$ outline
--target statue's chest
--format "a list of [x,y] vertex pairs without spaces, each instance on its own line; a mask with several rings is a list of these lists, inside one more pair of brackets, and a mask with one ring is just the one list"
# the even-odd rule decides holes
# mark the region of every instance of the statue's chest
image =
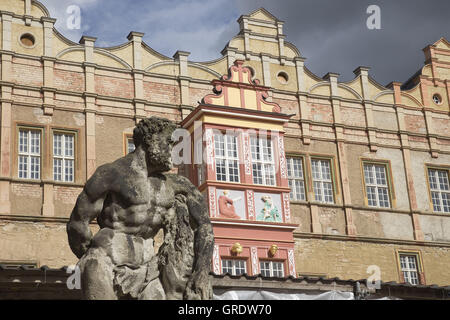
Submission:
[[122,188],[120,194],[128,200],[125,201],[132,205],[147,206],[149,211],[157,209],[162,210],[168,209],[174,205],[174,192],[167,181],[153,177],[150,177],[146,179],[136,179],[133,184],[126,184],[126,187]]

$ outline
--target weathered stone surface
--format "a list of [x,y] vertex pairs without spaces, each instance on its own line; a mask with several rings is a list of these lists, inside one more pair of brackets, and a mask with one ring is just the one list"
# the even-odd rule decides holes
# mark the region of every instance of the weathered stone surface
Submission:
[[[141,121],[134,130],[135,151],[111,163],[99,167],[87,182],[76,203],[67,226],[70,248],[80,260],[78,264],[81,271],[83,295],[88,299],[212,299],[212,290],[209,275],[214,239],[211,224],[203,196],[185,177],[166,173],[172,168],[171,153],[173,142],[171,137],[176,125],[165,119],[152,117]],[[160,229],[164,229],[164,241],[157,254],[154,252],[153,239]],[[93,236],[88,224],[96,218],[101,229]]]

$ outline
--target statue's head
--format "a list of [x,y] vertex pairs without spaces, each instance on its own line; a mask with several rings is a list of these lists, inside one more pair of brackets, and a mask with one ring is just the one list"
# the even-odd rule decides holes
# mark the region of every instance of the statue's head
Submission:
[[147,164],[157,171],[169,171],[172,167],[172,162],[171,155],[174,142],[172,138],[172,134],[176,128],[176,125],[170,120],[158,117],[151,117],[142,120],[138,123],[133,132],[133,138],[136,149],[141,145],[144,151],[145,151]]

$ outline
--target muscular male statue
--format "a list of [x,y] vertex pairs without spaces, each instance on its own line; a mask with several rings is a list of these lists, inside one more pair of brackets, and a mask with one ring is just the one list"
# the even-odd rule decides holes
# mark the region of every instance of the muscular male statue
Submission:
[[[67,226],[68,238],[71,249],[80,260],[78,264],[81,270],[81,283],[85,299],[212,299],[212,289],[209,277],[214,240],[211,223],[202,195],[189,180],[179,175],[165,173],[172,168],[171,151],[174,143],[171,137],[176,125],[164,118],[153,117],[140,121],[134,130],[133,137],[136,150],[112,163],[100,166],[88,181],[78,198]],[[164,231],[164,241],[157,254],[153,250],[153,238],[162,227]],[[96,217],[100,229],[93,237],[89,225]]]

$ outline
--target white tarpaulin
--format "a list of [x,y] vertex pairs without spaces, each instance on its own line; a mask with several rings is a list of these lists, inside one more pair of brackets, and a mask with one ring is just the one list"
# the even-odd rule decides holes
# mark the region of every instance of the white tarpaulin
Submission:
[[331,291],[318,294],[294,293],[291,294],[287,293],[278,293],[267,291],[260,290],[256,291],[244,290],[230,290],[213,296],[213,300],[355,300],[353,292],[347,292]]

